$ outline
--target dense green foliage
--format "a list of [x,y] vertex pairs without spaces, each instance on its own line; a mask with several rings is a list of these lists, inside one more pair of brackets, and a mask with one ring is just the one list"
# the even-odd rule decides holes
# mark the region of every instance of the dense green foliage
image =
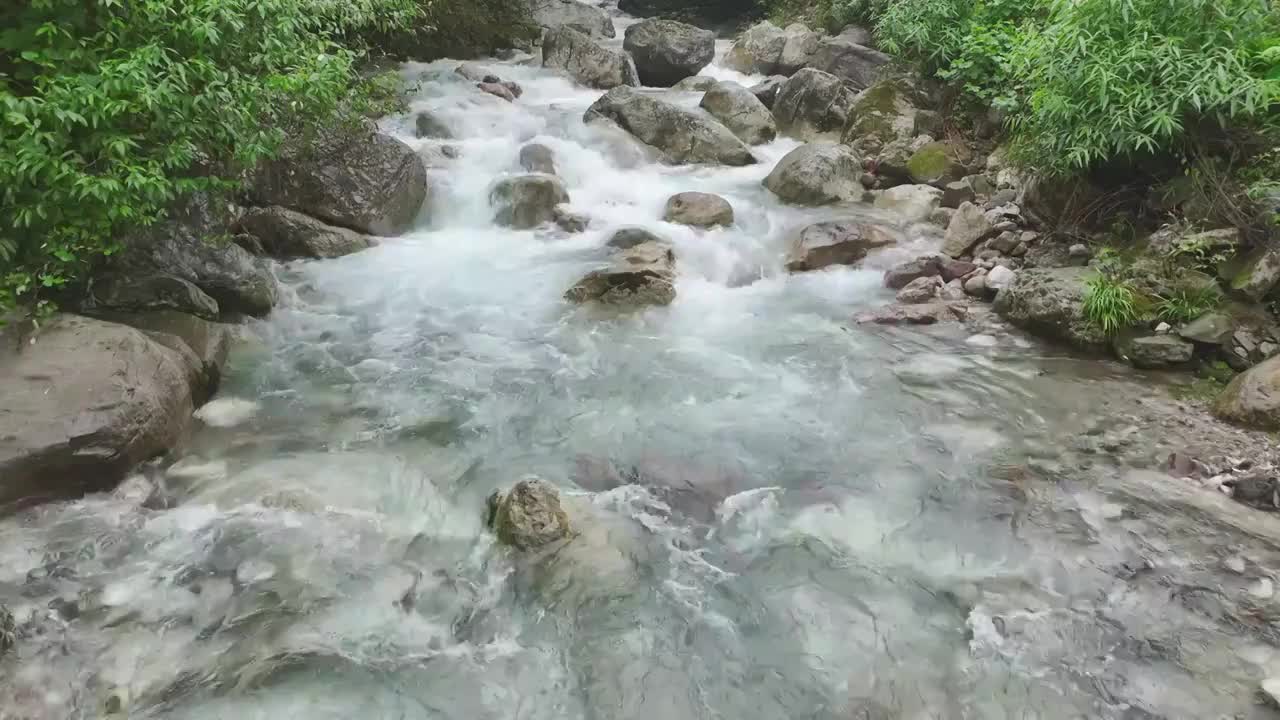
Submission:
[[0,6],[0,213],[0,308],[39,300],[77,280],[130,227],[154,222],[178,195],[195,191],[227,188],[242,171],[275,151],[285,134],[313,124],[333,122],[339,111],[376,111],[375,100],[386,101],[387,87],[358,80],[357,66],[370,42],[412,34],[423,43],[446,34],[458,38],[457,22],[471,24],[490,14],[482,35],[493,40],[517,19],[512,0],[129,0],[24,0]]
[[1088,281],[1084,298],[1083,309],[1085,317],[1088,321],[1108,336],[1114,335],[1121,331],[1137,325],[1142,316],[1138,294],[1128,282],[1104,273],[1097,276]]

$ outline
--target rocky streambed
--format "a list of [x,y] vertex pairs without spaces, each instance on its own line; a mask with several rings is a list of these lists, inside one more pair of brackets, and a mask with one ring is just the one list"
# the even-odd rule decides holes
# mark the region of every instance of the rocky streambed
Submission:
[[[825,100],[869,104],[882,58],[858,37],[757,32],[737,47],[692,30],[648,26],[572,3],[546,3],[554,24],[537,58],[404,65],[411,108],[358,138],[324,145],[325,171],[269,167],[251,203],[234,210],[244,231],[233,245],[196,245],[170,233],[131,260],[135,280],[98,297],[93,319],[67,315],[20,346],[26,418],[48,417],[53,377],[77,375],[101,425],[34,424],[4,440],[44,441],[19,484],[4,476],[5,500],[30,501],[34,478],[68,478],[54,495],[79,498],[33,505],[0,519],[0,717],[798,718],[1265,718],[1280,715],[1267,691],[1280,676],[1274,585],[1280,562],[1271,438],[1225,425],[1169,392],[1186,381],[1041,343],[1002,318],[1000,297],[1029,314],[1070,293],[1030,292],[1035,276],[1085,273],[1083,256],[1039,268],[1034,210],[997,168],[863,161],[880,150],[845,142]],[[928,157],[929,111],[883,96],[866,111],[860,137]],[[355,200],[332,167],[373,182]],[[141,315],[202,322],[144,328]]]

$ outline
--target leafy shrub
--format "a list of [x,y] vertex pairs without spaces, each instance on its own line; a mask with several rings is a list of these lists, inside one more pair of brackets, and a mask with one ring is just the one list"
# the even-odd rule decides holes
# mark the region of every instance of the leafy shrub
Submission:
[[1252,73],[1254,59],[1249,49],[1265,36],[1270,20],[1265,3],[1254,0],[1053,0],[1049,16],[1042,29],[1028,33],[1013,57],[1014,71],[1028,91],[1027,109],[1011,118],[1019,155],[1027,163],[1049,172],[1068,173],[1091,168],[1114,158],[1133,158],[1175,150],[1203,124],[1253,119],[1265,112],[1269,101],[1266,82]]
[[1088,281],[1083,306],[1084,315],[1087,321],[1109,336],[1138,324],[1142,316],[1139,295],[1129,283],[1104,273],[1096,276]]

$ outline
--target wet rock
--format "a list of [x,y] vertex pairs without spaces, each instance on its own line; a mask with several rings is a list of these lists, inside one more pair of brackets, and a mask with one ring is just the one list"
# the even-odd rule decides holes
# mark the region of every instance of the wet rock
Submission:
[[262,165],[251,182],[250,195],[255,205],[285,207],[331,224],[371,235],[395,235],[411,228],[426,198],[428,182],[425,166],[410,147],[396,139],[365,126],[361,128],[333,128],[287,144],[277,159]]
[[1142,369],[1158,369],[1182,365],[1190,361],[1194,352],[1194,345],[1173,335],[1136,335],[1126,334],[1117,338],[1112,346],[1119,357]]
[[11,324],[0,338],[0,437],[0,508],[72,497],[112,487],[135,465],[167,450],[182,436],[192,414],[194,389],[201,373],[182,356],[128,326],[74,315],[59,315],[43,325],[33,343],[17,336],[21,329]]
[[985,281],[986,286],[990,291],[997,292],[1010,286],[1016,280],[1016,274],[1013,270],[1001,265],[996,265],[987,273]]
[[938,276],[922,277],[912,280],[897,293],[896,300],[901,303],[908,304],[917,304],[928,303],[935,298],[942,284]]
[[766,108],[773,109],[779,91],[789,78],[783,75],[773,75],[760,82],[750,87],[749,90]]
[[510,88],[503,84],[498,82],[481,82],[476,84],[476,87],[483,92],[496,96],[508,102],[514,102],[517,96]]
[[964,203],[971,203],[975,198],[975,193],[971,184],[965,180],[956,180],[943,185],[942,207],[957,209]]
[[718,120],[741,140],[749,145],[763,144],[773,141],[777,134],[777,126],[773,115],[750,90],[734,82],[725,81],[717,83],[708,89],[700,102],[700,106]]
[[608,92],[591,106],[585,116],[585,120],[605,119],[610,120],[643,142],[663,152],[667,160],[675,164],[698,163],[716,163],[733,166],[754,164],[756,160],[747,146],[725,127],[711,118],[644,94],[627,87],[619,87]]
[[[277,286],[274,278],[260,259],[254,257],[228,238],[229,229],[234,223],[234,216],[223,206],[212,203],[206,196],[196,195],[174,206],[167,219],[121,238],[121,249],[104,260],[97,271],[92,306],[95,310],[138,310],[171,307],[209,317],[205,297],[191,294],[184,284],[154,278],[175,278],[196,287],[215,302],[221,313],[240,313],[258,316],[267,314],[277,299]],[[131,292],[121,291],[121,285],[137,281],[144,286]],[[142,290],[166,293],[149,299],[142,295]],[[125,305],[109,304],[113,298],[125,299]]]
[[281,207],[280,206],[248,208],[238,223],[238,229],[257,238],[265,254],[278,259],[313,258],[331,258],[343,256],[369,248],[373,244],[370,237],[348,229],[329,225],[309,216]]
[[626,53],[606,48],[594,41],[589,35],[567,26],[563,26],[548,32],[543,39],[542,58],[543,67],[563,71],[576,81],[590,88],[604,89],[639,85],[639,79],[633,62]]
[[556,225],[566,232],[573,233],[579,233],[584,231],[590,226],[590,220],[586,215],[572,212],[561,206],[556,206],[553,210],[553,219]]
[[518,161],[521,167],[528,172],[552,175],[558,174],[553,151],[545,145],[538,143],[529,143],[521,147],[519,152]]
[[664,213],[664,221],[675,223],[706,228],[724,225],[732,225],[734,220],[733,208],[728,201],[717,195],[699,192],[685,192],[674,195],[667,201]]
[[941,142],[931,142],[915,150],[905,165],[911,182],[923,184],[940,184],[961,176],[964,170],[952,157],[952,149],[948,144]]
[[837,77],[829,73],[807,68],[796,73],[787,80],[778,91],[772,110],[779,130],[783,134],[803,140],[838,139],[845,125],[846,117],[854,103],[855,94]]
[[485,67],[476,63],[468,62],[461,64],[455,68],[455,73],[472,82],[484,82],[486,78],[493,76],[489,70]]
[[172,310],[215,321],[219,316],[219,306],[215,300],[190,281],[169,275],[145,275],[141,277],[132,277],[120,272],[104,272],[90,278],[82,310],[87,314],[100,314],[104,312],[140,312]]
[[597,7],[575,0],[530,0],[530,15],[533,22],[544,29],[551,30],[565,26],[569,26],[591,35],[609,38],[615,37],[616,31],[612,21],[607,12]]
[[746,74],[759,74],[770,75],[778,73],[782,53],[787,41],[787,35],[785,31],[767,20],[751,27],[736,40],[724,60],[727,67]]
[[858,179],[862,169],[858,158],[849,147],[834,143],[810,143],[797,148],[782,158],[763,182],[766,188],[786,202],[805,205],[820,205],[861,198],[863,189]]
[[937,256],[936,261],[940,269],[943,280],[948,282],[958,279],[962,279],[977,270],[977,266],[971,262],[954,259],[946,256]]
[[453,133],[446,123],[429,111],[416,112],[414,119],[416,137],[421,138],[449,139],[453,137]]
[[1068,343],[1084,349],[1095,349],[1104,344],[1106,339],[1084,316],[1083,306],[1087,281],[1095,275],[1089,268],[1068,267],[1064,268],[1029,268],[1017,273],[1015,281],[996,296],[995,311],[1014,325],[1040,336]]
[[915,79],[908,76],[896,75],[879,79],[870,87],[858,94],[848,110],[842,137],[844,143],[855,146],[866,155],[875,155],[885,146],[896,140],[908,140],[915,136],[919,106],[923,99],[916,85]]
[[649,242],[636,245],[619,252],[607,268],[591,272],[566,293],[566,300],[577,303],[595,302],[606,305],[633,307],[649,305],[669,305],[675,298],[674,276],[675,260],[670,245]]
[[218,388],[234,336],[231,326],[184,313],[170,310],[157,310],[147,312],[125,313],[104,313],[95,317],[130,326],[143,332],[153,341],[183,356],[184,363],[196,371],[192,391],[193,402],[198,405],[205,402]]
[[885,272],[884,285],[891,289],[901,289],[916,279],[939,276],[943,272],[938,258],[931,256],[925,256],[901,263]]
[[876,199],[874,205],[878,208],[892,211],[900,215],[905,223],[920,222],[927,221],[933,211],[939,207],[942,192],[936,188],[926,185],[902,185],[884,190]]
[[1222,345],[1231,340],[1235,330],[1235,322],[1229,314],[1221,312],[1211,312],[1205,314],[1181,327],[1178,331],[1178,335],[1184,339],[1200,343],[1212,345]]
[[957,258],[967,253],[978,243],[992,236],[995,232],[992,222],[985,212],[975,204],[967,202],[961,204],[948,227],[944,239],[942,251],[950,257]]
[[820,70],[836,76],[856,90],[861,90],[871,86],[891,59],[888,55],[854,42],[847,36],[823,37],[809,60],[808,67]]
[[687,77],[673,85],[672,89],[677,91],[692,92],[704,92],[708,90],[719,82],[716,78],[706,76],[698,75],[691,77]]
[[1280,282],[1280,250],[1269,247],[1262,247],[1250,253],[1222,265],[1220,269],[1220,274],[1230,291],[1254,301],[1262,301]]
[[1263,510],[1274,511],[1280,508],[1280,484],[1274,474],[1265,470],[1257,470],[1228,478],[1222,485],[1231,491],[1231,497],[1238,502]]
[[628,249],[646,243],[666,244],[667,240],[644,228],[638,227],[625,227],[616,231],[607,243],[609,247],[620,249]]
[[870,323],[884,325],[930,325],[942,322],[951,322],[965,319],[966,313],[963,306],[944,302],[934,302],[923,304],[896,304],[884,306],[856,316],[855,321],[861,324]]
[[633,58],[641,83],[647,86],[669,87],[688,77],[695,76],[715,58],[715,35],[710,31],[671,20],[649,19],[637,23],[627,28],[623,47]]
[[112,499],[136,508],[153,507],[161,501],[159,487],[144,475],[136,474],[125,479],[111,493]]
[[496,208],[495,222],[501,225],[521,229],[528,229],[554,220],[556,206],[570,200],[562,182],[555,176],[540,174],[530,174],[502,179],[490,193],[490,204]]
[[1262,429],[1280,430],[1280,356],[1276,356],[1236,376],[1215,401],[1213,407],[1214,414],[1224,420]]
[[812,224],[804,227],[793,236],[789,244],[786,266],[790,272],[812,271],[833,265],[855,265],[865,258],[869,250],[893,244],[894,238],[889,232],[880,227],[851,220],[836,220]]
[[562,507],[558,489],[549,482],[539,479],[526,479],[516,483],[509,491],[493,493],[488,500],[488,523],[500,542],[520,550],[536,550],[557,541],[567,539],[572,535],[568,517]]
[[933,211],[928,219],[930,223],[944,229],[949,226],[952,219],[956,213],[955,209],[943,207],[939,207]]

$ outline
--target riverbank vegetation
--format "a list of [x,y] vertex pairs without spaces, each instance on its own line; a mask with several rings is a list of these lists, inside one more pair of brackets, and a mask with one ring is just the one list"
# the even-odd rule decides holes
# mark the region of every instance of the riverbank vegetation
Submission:
[[48,309],[60,293],[73,289],[97,259],[112,252],[123,231],[154,222],[175,199],[196,191],[230,191],[244,170],[275,153],[286,135],[367,111],[388,100],[387,85],[359,72],[369,56],[385,53],[425,58],[493,48],[526,31],[523,10],[516,0],[96,0],[33,0],[0,8],[0,208],[0,312],[19,304]]

